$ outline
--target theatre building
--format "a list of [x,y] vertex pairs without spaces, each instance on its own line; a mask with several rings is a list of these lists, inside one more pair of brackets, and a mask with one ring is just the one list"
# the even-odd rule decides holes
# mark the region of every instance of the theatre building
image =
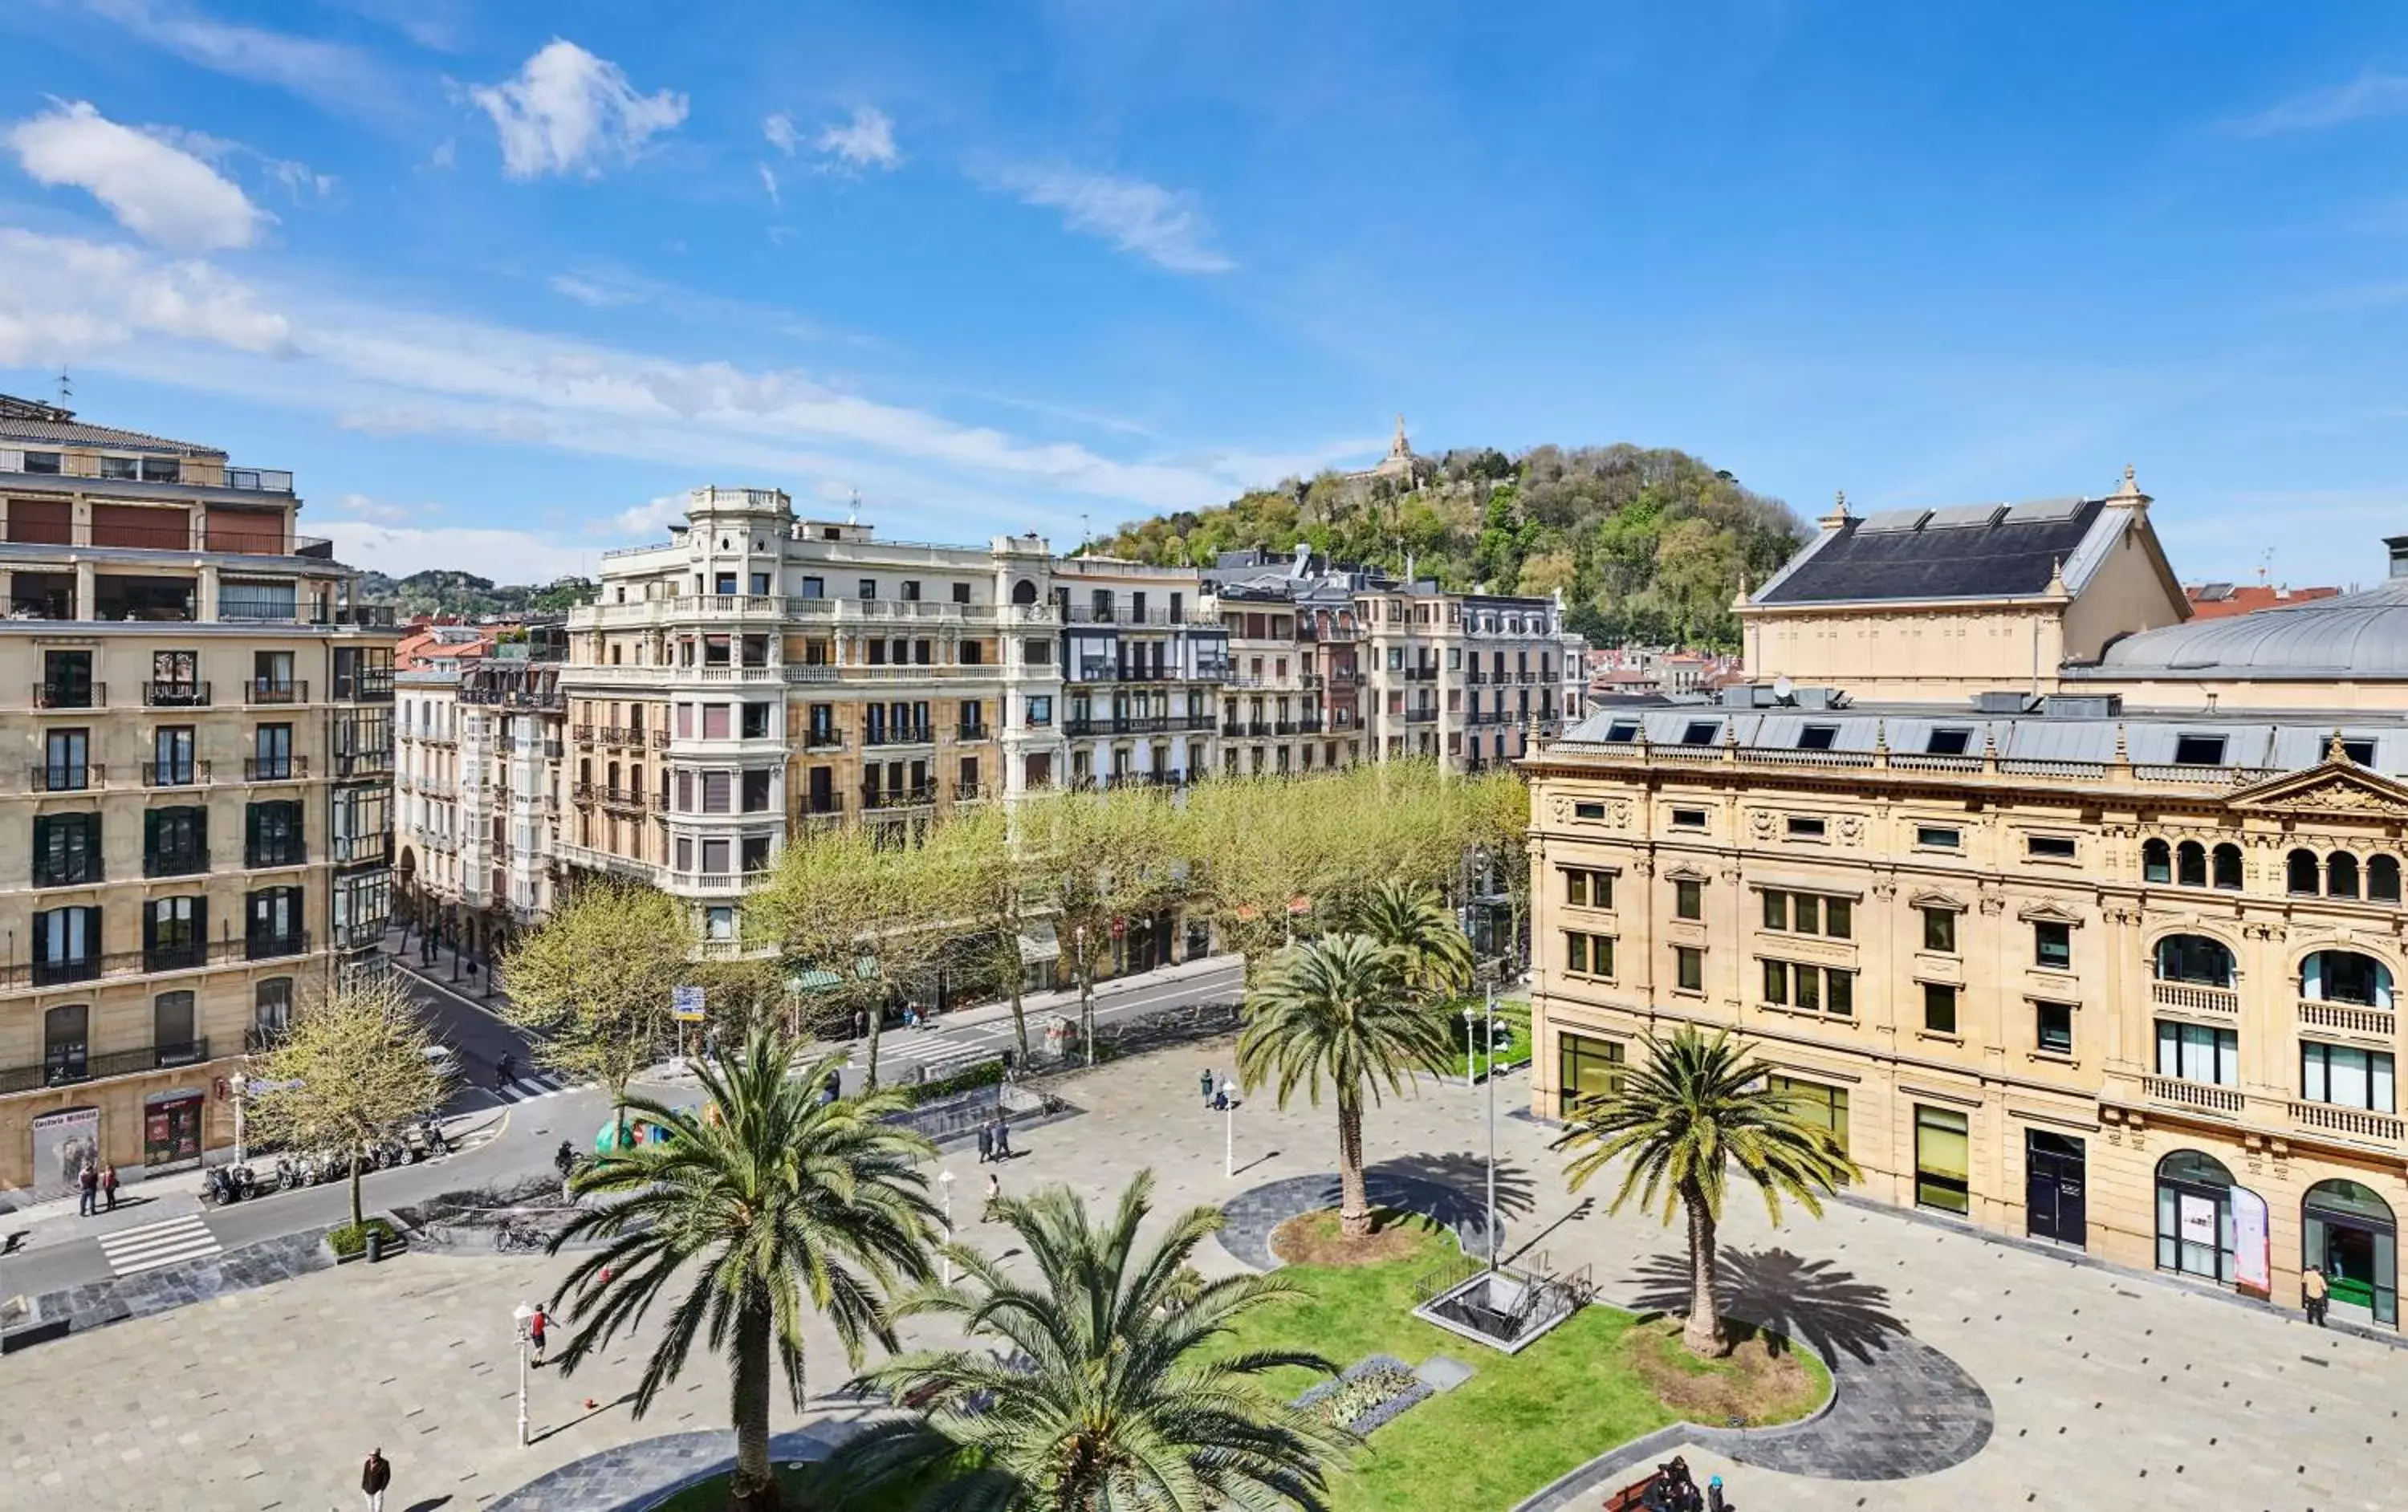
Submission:
[[[2398,1327],[2396,1218],[2408,1205],[2408,1152],[2396,1087],[2408,809],[2408,576],[2373,590],[2214,621],[2161,623],[2155,587],[2125,585],[2142,623],[2016,689],[1930,686],[1912,701],[1783,680],[1730,690],[1718,702],[1598,713],[1531,759],[1537,1113],[1554,1119],[1639,1054],[1638,1036],[1688,1023],[1736,1030],[1862,1169],[1862,1195],[2296,1306],[2306,1263],[2331,1277],[2335,1319]],[[2017,557],[2008,508],[1960,537],[2001,597],[2064,573],[2063,563]],[[1815,615],[1838,644],[1853,643],[1848,603],[1829,601]],[[2155,567],[2155,542],[2126,537],[2088,546]],[[1874,603],[1885,635],[1912,638],[1914,617]],[[1858,570],[1851,592],[1877,594],[1887,574]],[[2146,533],[2145,507],[2127,510],[2118,530]],[[1932,550],[1895,527],[1896,550]]]

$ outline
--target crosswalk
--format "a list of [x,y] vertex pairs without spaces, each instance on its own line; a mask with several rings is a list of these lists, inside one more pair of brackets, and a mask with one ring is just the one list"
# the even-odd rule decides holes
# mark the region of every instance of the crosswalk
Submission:
[[551,1072],[535,1070],[523,1072],[513,1080],[498,1090],[489,1085],[483,1090],[498,1102],[511,1104],[530,1102],[572,1090],[572,1085]]
[[116,1276],[122,1277],[173,1263],[215,1255],[223,1248],[198,1214],[182,1217],[118,1231],[99,1236],[98,1241]]

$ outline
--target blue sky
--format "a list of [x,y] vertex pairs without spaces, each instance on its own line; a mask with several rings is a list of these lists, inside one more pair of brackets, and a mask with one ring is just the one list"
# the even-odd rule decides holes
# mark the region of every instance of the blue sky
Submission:
[[1056,537],[1377,453],[1398,410],[1421,448],[1627,440],[1688,449],[1814,516],[1841,488],[1862,507],[2103,491],[2134,463],[2183,575],[2332,582],[2380,576],[2379,535],[2408,530],[2408,13],[2393,6],[1820,5],[1031,4],[477,4],[466,0],[17,0],[0,7],[0,390],[46,395],[62,363],[92,419],[223,444],[240,459],[299,472],[309,528],[387,571],[455,564],[510,580],[577,569],[608,547],[657,535],[667,498],[704,481],[784,486],[809,509],[860,507],[891,536],[969,540],[1032,526]]

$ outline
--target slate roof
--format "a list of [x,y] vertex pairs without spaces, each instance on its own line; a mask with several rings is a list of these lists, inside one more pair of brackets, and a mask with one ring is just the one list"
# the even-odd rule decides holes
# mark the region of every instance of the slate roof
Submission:
[[2342,680],[2408,678],[2408,577],[2354,593],[2292,601],[2237,616],[2196,620],[2124,636],[2108,644],[2096,666],[2069,666],[2064,670],[2070,678],[2110,680],[2137,678]]
[[2100,499],[2074,498],[1931,509],[1900,509],[1857,518],[1820,535],[1752,597],[1754,604],[1773,605],[1940,599],[1982,599],[2039,595],[2060,568],[2070,588],[2078,590],[2126,515]]

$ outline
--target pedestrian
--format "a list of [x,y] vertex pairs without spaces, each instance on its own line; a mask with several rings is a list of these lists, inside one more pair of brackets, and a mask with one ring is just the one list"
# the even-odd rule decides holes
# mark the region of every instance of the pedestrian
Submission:
[[506,1051],[498,1060],[495,1070],[495,1086],[497,1091],[506,1090],[516,1081],[516,1062],[514,1054]]
[[996,1121],[996,1158],[997,1162],[1008,1161],[1011,1156],[1009,1135],[1009,1125],[1007,1120],[999,1115]]
[[528,1323],[529,1340],[535,1351],[534,1364],[539,1369],[545,1362],[546,1336],[549,1319],[545,1305],[539,1301],[535,1306]]
[[994,1221],[1000,1200],[999,1177],[993,1171],[988,1174],[982,1217],[982,1221]]
[[1216,1085],[1214,1074],[1209,1065],[1201,1071],[1199,1077],[1199,1086],[1202,1099],[1209,1107],[1211,1104]]
[[1718,1475],[1711,1476],[1705,1492],[1706,1502],[1706,1512],[1727,1512],[1722,1478]]
[[87,1161],[79,1174],[79,1216],[95,1216],[99,1181],[96,1164]]
[[908,1030],[917,1027],[917,1012],[914,1006],[907,1003],[903,1017],[904,1027]]
[[2304,1308],[2308,1321],[2316,1326],[2326,1326],[2329,1305],[2329,1283],[2320,1267],[2310,1265],[2302,1272],[2301,1286]]
[[986,1163],[993,1158],[994,1149],[993,1126],[982,1122],[978,1129],[979,1163]]
[[866,1010],[856,1006],[853,1015],[853,1038],[857,1040],[863,1038],[867,1034],[867,1017]]
[[1237,1090],[1233,1081],[1225,1076],[1220,1082],[1216,1097],[1215,1109],[1226,1111],[1235,1103]]
[[112,1212],[116,1206],[120,1179],[112,1163],[104,1166],[99,1177],[99,1186],[103,1196],[105,1208]]
[[384,1494],[391,1481],[391,1466],[379,1447],[372,1449],[363,1465],[361,1486],[367,1512],[382,1512]]

